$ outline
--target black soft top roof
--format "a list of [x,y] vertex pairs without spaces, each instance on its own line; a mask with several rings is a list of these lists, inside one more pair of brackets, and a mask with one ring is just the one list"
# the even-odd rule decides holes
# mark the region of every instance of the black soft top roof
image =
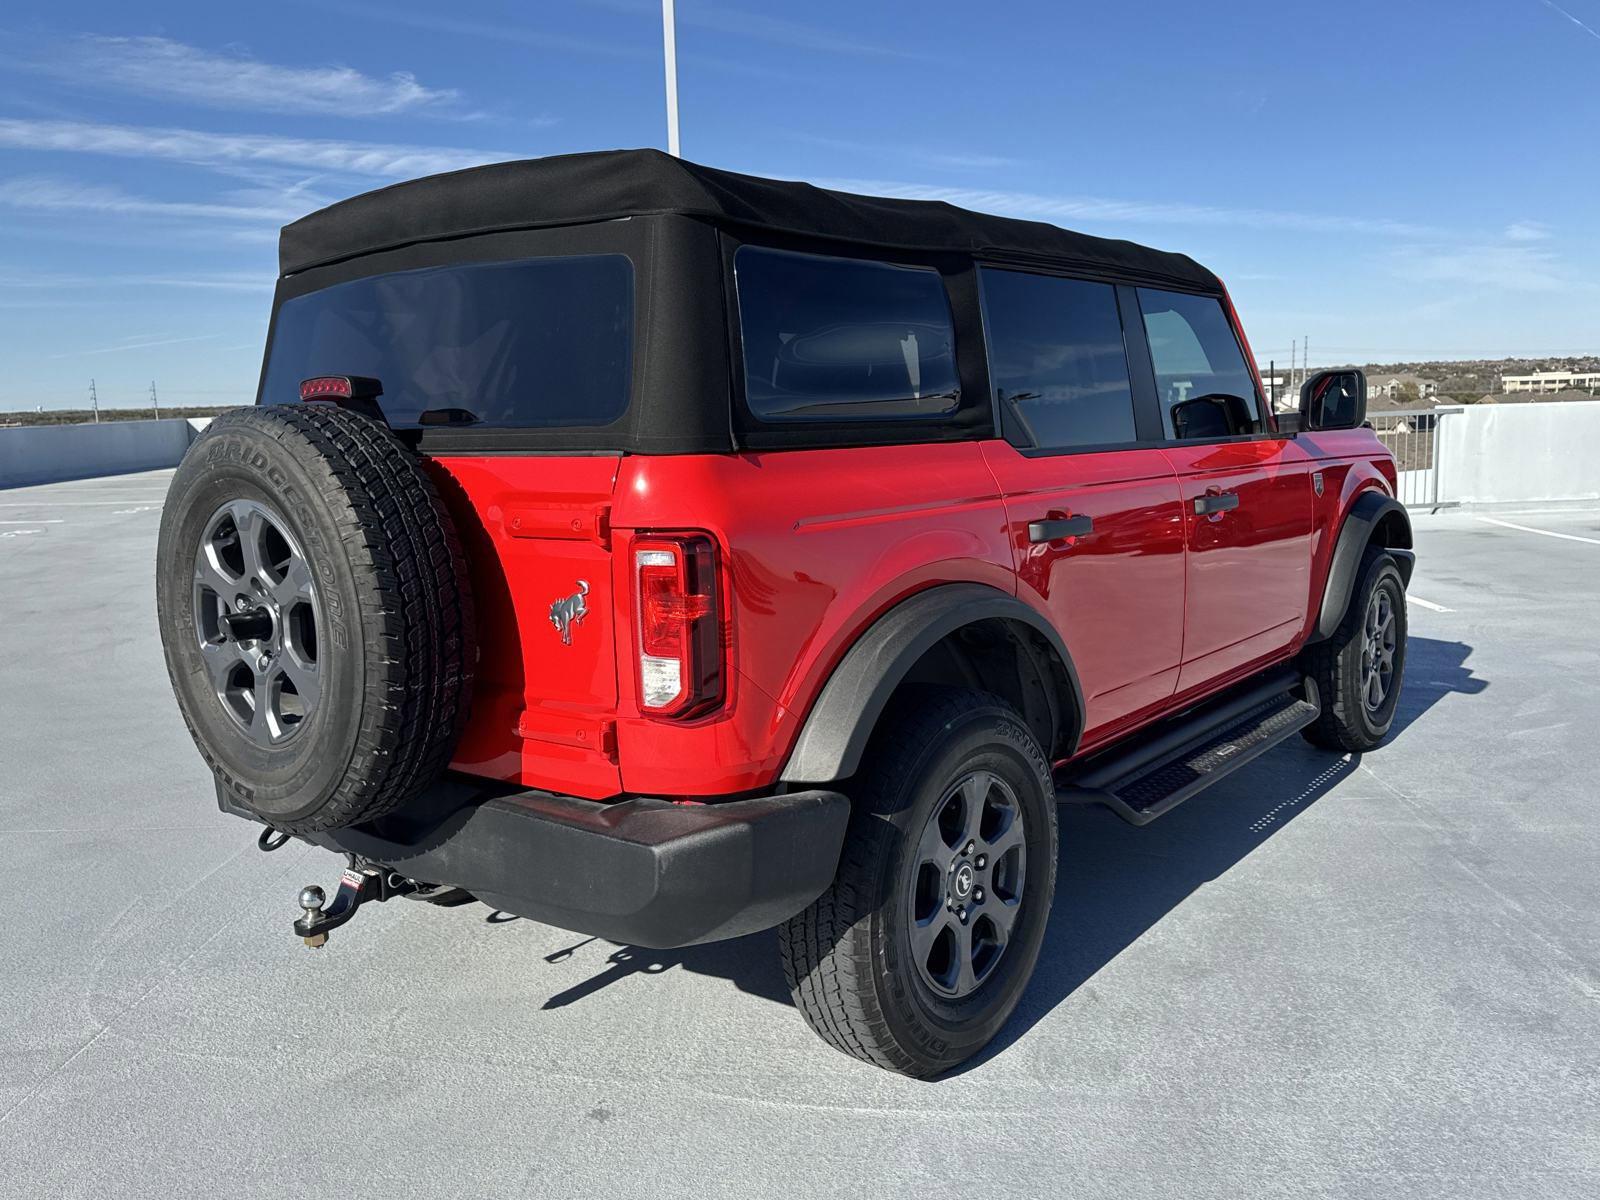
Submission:
[[908,250],[980,253],[997,258],[1049,262],[1214,291],[1219,286],[1215,276],[1186,255],[1162,252],[1128,241],[1098,238],[1045,224],[973,212],[939,201],[892,199],[831,191],[800,182],[771,180],[697,165],[652,149],[594,152],[488,165],[401,183],[339,202],[284,227],[280,243],[280,269],[285,276],[362,254],[434,240],[501,231],[565,225],[658,214],[682,214],[737,228]]

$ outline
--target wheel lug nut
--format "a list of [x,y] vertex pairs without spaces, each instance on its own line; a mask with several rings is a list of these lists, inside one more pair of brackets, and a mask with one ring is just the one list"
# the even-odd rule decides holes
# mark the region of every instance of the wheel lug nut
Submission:
[[975,903],[981,904],[984,900],[984,893],[982,887],[975,888],[973,898]]
[[965,925],[968,921],[968,913],[965,907],[958,909],[958,918],[961,924]]
[[977,868],[982,869],[986,867],[986,856],[980,854],[976,857],[975,864]]
[[969,840],[962,853],[966,855],[971,855],[975,848],[975,842]]

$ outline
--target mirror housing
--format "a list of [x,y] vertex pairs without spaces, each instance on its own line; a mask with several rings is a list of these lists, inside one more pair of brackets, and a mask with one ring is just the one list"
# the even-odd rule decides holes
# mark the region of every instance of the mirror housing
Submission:
[[1366,420],[1367,392],[1364,371],[1352,368],[1321,371],[1313,376],[1301,387],[1298,429],[1308,431],[1359,428]]

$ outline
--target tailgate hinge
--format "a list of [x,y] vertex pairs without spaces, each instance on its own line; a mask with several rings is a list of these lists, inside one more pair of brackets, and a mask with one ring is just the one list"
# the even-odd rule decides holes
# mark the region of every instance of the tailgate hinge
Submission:
[[537,741],[588,750],[602,756],[610,762],[617,763],[617,724],[614,719],[579,716],[542,709],[529,709],[520,714],[516,727],[516,735],[526,741]]
[[512,505],[505,508],[502,519],[506,533],[512,537],[536,539],[593,541],[603,548],[610,548],[610,505]]

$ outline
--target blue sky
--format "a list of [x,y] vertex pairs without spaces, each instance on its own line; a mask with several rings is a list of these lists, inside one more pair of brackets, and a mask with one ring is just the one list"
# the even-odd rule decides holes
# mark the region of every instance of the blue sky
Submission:
[[[683,153],[712,165],[869,191],[934,197],[1189,252],[1228,281],[1259,358],[1286,361],[1292,339],[1309,335],[1313,362],[1600,353],[1600,156],[1600,0],[1458,0],[1454,2],[974,4],[678,0]],[[253,397],[274,275],[277,226],[325,203],[402,178],[507,157],[664,143],[659,7],[651,0],[423,3],[419,0],[282,0],[274,6],[60,1],[7,5],[0,23],[0,408],[80,406],[93,376],[105,405],[142,404],[153,379],[167,403],[247,402]]]

